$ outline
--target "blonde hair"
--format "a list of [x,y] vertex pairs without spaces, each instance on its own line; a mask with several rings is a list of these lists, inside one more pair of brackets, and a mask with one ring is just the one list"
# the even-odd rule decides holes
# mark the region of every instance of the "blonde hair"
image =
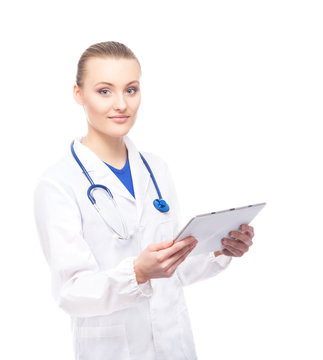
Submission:
[[138,63],[140,67],[140,64],[137,58],[131,50],[125,45],[119,42],[113,41],[108,41],[106,42],[100,42],[92,45],[87,48],[83,53],[78,61],[76,79],[76,83],[80,89],[83,85],[86,65],[87,60],[92,57],[98,57],[102,58],[107,57],[121,58],[130,59],[135,59]]

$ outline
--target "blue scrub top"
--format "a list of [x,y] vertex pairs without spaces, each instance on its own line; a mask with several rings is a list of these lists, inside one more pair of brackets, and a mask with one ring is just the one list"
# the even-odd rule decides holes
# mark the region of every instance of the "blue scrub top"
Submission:
[[127,159],[126,163],[122,169],[117,169],[106,163],[105,163],[114,173],[124,185],[128,190],[135,199],[135,197],[133,185],[130,167],[128,153],[127,154]]

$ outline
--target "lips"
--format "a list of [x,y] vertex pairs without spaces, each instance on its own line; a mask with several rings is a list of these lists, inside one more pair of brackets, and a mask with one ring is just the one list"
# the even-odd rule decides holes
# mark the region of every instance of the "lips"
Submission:
[[117,116],[108,117],[112,120],[117,123],[122,123],[126,122],[126,121],[129,117],[130,116],[120,115],[115,115]]

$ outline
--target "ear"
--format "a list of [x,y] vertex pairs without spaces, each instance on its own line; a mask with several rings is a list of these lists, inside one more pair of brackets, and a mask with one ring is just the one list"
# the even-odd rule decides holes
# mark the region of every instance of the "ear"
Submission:
[[78,84],[74,84],[73,89],[73,96],[75,100],[78,104],[83,105],[83,98],[80,88],[76,85]]

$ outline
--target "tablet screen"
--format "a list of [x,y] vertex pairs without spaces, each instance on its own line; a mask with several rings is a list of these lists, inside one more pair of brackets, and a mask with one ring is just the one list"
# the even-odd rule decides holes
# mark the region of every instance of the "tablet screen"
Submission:
[[222,238],[227,237],[230,231],[239,231],[240,224],[249,224],[264,207],[266,203],[257,204],[224,210],[198,215],[191,219],[175,238],[175,241],[179,241],[189,236],[194,236],[199,242],[189,256],[207,252],[216,251],[223,249],[222,243],[221,242]]

